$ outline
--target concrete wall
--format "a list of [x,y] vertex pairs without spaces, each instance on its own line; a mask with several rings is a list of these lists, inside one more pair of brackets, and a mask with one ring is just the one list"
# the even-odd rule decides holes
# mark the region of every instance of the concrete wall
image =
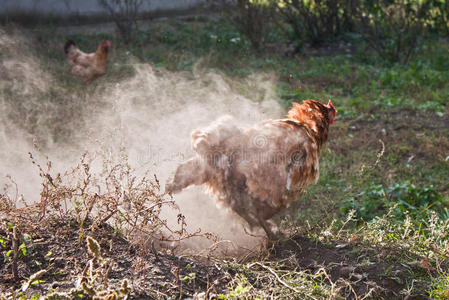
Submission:
[[[58,16],[62,16],[74,14],[87,15],[101,13],[105,11],[98,4],[96,0],[0,0],[0,15],[6,15],[12,13],[25,13],[52,14]],[[205,2],[205,0],[143,0],[143,4],[141,7],[142,12],[147,12],[161,10],[178,10],[187,9],[201,4]]]

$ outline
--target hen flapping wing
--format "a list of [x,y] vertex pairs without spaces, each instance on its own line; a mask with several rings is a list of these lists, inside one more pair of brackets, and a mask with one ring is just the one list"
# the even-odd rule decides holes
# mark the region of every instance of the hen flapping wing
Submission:
[[300,105],[295,103],[287,115],[288,119],[268,120],[250,127],[242,128],[235,126],[235,122],[227,117],[219,120],[203,130],[195,130],[192,134],[192,148],[197,152],[197,156],[178,166],[173,179],[166,184],[166,192],[175,193],[191,185],[206,184],[218,201],[229,207],[247,221],[250,226],[261,226],[270,238],[274,236],[266,221],[285,208],[289,202],[298,199],[306,186],[317,181],[319,174],[319,158],[322,145],[327,139],[329,124],[333,123],[337,112],[330,101],[328,106],[314,100],[306,100]]

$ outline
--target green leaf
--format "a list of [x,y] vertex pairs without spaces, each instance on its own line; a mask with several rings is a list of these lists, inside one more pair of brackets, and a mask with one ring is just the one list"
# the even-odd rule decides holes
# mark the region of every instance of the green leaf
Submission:
[[41,283],[45,283],[45,280],[36,280],[32,282],[31,281],[31,285],[37,285]]
[[26,256],[27,252],[27,249],[25,244],[23,243],[19,246],[19,250],[21,251],[22,256]]

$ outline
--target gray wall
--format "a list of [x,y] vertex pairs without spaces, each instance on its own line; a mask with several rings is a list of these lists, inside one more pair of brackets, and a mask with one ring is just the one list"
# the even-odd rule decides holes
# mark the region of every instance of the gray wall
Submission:
[[[0,0],[0,14],[19,13],[53,14],[63,16],[78,13],[76,14],[87,15],[105,12],[98,4],[96,0]],[[187,9],[196,6],[205,2],[205,0],[143,0],[143,4],[141,8],[143,12],[162,10],[178,10]]]

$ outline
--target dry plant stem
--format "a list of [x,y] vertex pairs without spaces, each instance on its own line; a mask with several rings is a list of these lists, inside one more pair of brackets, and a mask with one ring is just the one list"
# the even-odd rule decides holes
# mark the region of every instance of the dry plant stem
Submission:
[[86,211],[84,219],[82,220],[82,224],[86,223],[85,222],[89,217],[92,210],[97,199],[99,198],[97,194],[95,194],[93,198],[91,200]]
[[[47,163],[46,162],[47,167],[47,171],[44,171],[42,167],[36,162],[31,152],[28,152],[30,158],[33,164],[37,166],[40,172],[41,177],[46,179],[42,184],[43,188],[41,194],[41,200],[40,204],[41,208],[41,216],[39,217],[39,221],[40,221],[45,217],[47,205],[49,194],[49,182],[55,189],[56,187],[52,178],[49,174],[51,167],[51,163],[48,159],[48,157],[46,157]],[[35,145],[35,146],[39,152],[39,148]]]
[[17,282],[19,281],[18,270],[17,266],[18,254],[18,239],[17,226],[14,226],[13,229],[13,233],[12,246],[13,254],[12,271],[14,280]]
[[280,278],[276,272],[269,267],[262,264],[258,262],[257,262],[250,264],[248,267],[248,269],[255,265],[257,265],[267,270],[275,276],[279,283],[299,294],[301,292],[299,291],[293,287],[292,287],[286,283]]
[[111,259],[108,263],[109,263],[109,265],[105,274],[104,279],[104,288],[107,289],[108,287],[108,283],[107,283],[110,272],[112,268],[113,262]]
[[358,300],[359,299],[356,292],[353,287],[351,283],[343,279],[342,278],[342,282],[349,288],[351,292],[354,297],[354,299]]
[[179,298],[177,299],[181,300],[182,298],[183,291],[182,290],[182,281],[180,279],[180,271],[179,262],[178,260],[178,265],[172,272],[172,273],[175,277],[176,281],[176,285],[179,290]]
[[175,204],[174,200],[164,200],[166,201],[162,201],[155,204],[143,210],[142,213],[147,213],[145,212],[152,211],[155,207],[159,206],[162,206],[164,204]]
[[48,184],[43,184],[44,186],[41,196],[41,215],[39,219],[40,222],[43,218],[44,218],[46,213],[46,209],[48,197]]
[[207,280],[206,291],[205,296],[207,300],[208,298],[209,300],[211,291],[214,287],[214,285],[210,283],[209,275],[208,273],[206,278]]
[[154,244],[154,240],[152,240],[151,243],[151,249],[153,253],[155,256],[156,261],[160,261],[159,254],[158,256],[158,252],[155,248]]
[[104,224],[113,216],[118,212],[118,210],[114,210],[110,212],[110,214],[105,217],[98,223],[96,224],[99,225]]
[[381,143],[382,147],[381,151],[377,154],[377,158],[375,163],[374,166],[377,166],[379,163],[385,152],[385,144],[380,138],[379,141]]
[[90,282],[94,282],[95,278],[94,275],[94,271],[93,267],[94,261],[93,263],[94,258],[90,259],[92,260],[89,260],[88,264],[88,268],[89,272],[88,270],[89,276],[90,277],[89,280]]

